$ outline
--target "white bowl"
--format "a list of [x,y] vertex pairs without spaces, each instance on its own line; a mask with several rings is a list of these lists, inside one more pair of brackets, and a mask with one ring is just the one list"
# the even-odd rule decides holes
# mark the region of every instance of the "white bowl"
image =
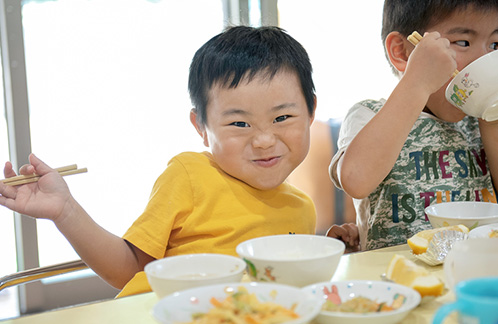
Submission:
[[164,258],[153,261],[146,265],[144,270],[152,290],[161,298],[174,292],[194,287],[222,283],[241,281],[246,265],[242,259],[228,255],[204,253],[206,254],[194,254],[174,256]]
[[498,203],[482,202],[460,201],[462,202],[447,202],[435,204],[427,207],[425,211],[433,228],[463,224],[471,230],[479,226],[495,223],[498,223]]
[[297,234],[286,234],[261,237],[242,242],[237,246],[236,251],[244,260],[247,264],[247,271],[252,280],[263,282],[273,282],[302,287],[314,283],[331,279],[345,250],[345,244],[339,240],[325,236]]
[[469,232],[468,237],[469,239],[478,238],[489,238],[490,233],[494,230],[498,230],[498,222],[494,224],[485,225],[475,228]]
[[333,323],[348,324],[383,324],[398,323],[402,321],[412,309],[418,306],[421,300],[420,294],[411,288],[399,284],[382,281],[351,280],[347,281],[341,281],[323,282],[308,286],[303,288],[304,291],[313,293],[320,298],[323,304],[327,297],[325,291],[330,292],[334,284],[337,288],[338,295],[343,303],[355,297],[362,296],[378,302],[385,302],[389,305],[391,305],[396,294],[404,295],[406,299],[403,305],[399,308],[395,310],[383,312],[358,313],[336,312],[322,310],[315,320],[316,323],[323,324]]
[[463,70],[459,72],[449,84],[446,89],[446,99],[455,106],[467,114],[471,116],[482,118],[488,121],[498,120],[498,82],[498,51],[493,51],[479,58],[465,67]]
[[185,323],[192,320],[192,314],[197,313],[207,313],[213,306],[209,300],[214,297],[219,300],[223,300],[227,297],[227,293],[237,291],[240,286],[245,287],[250,294],[254,293],[260,302],[272,302],[288,308],[296,304],[295,312],[301,317],[295,320],[287,322],[294,324],[310,322],[319,313],[321,306],[321,301],[317,299],[314,295],[304,292],[298,288],[285,285],[251,282],[253,283],[240,283],[220,284],[194,288],[172,294],[160,300],[153,308],[153,315],[159,322],[164,324]]

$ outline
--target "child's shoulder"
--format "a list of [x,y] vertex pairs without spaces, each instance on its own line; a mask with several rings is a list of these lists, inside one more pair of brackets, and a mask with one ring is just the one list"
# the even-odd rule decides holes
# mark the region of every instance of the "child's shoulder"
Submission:
[[369,121],[375,114],[379,112],[384,105],[386,100],[382,98],[378,100],[369,99],[363,100],[356,103],[349,109],[342,123],[341,128],[347,127],[348,123],[354,121],[355,125],[359,119],[365,123]]
[[170,163],[177,161],[181,163],[205,163],[211,161],[212,161],[212,157],[211,153],[207,152],[200,152],[186,151],[178,154],[171,158]]
[[213,160],[211,153],[207,152],[196,152],[186,151],[178,154],[172,157],[167,163],[167,167],[164,171],[164,173],[180,173],[184,172],[191,173],[196,173],[195,169],[196,170],[201,170],[198,172],[204,172],[208,169],[215,168],[213,169],[218,169],[217,165]]
[[365,99],[367,100],[363,100],[357,103],[354,107],[365,107],[371,110],[376,113],[382,108],[385,103],[385,100],[383,99],[376,100],[370,99]]

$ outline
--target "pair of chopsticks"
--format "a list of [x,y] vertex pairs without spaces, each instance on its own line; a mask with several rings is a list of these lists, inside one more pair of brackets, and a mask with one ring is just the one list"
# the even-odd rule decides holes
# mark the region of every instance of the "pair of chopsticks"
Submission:
[[[423,36],[422,36],[416,31],[415,30],[412,34],[407,37],[407,39],[411,44],[415,46],[422,40]],[[460,72],[457,70],[455,70],[453,73],[452,77],[454,77]]]
[[[22,175],[4,179],[0,181],[4,184],[10,186],[15,186],[35,182],[39,180],[42,176],[35,174],[30,175]],[[66,166],[54,169],[62,176],[71,175],[76,174],[88,172],[87,168],[78,169],[76,164]]]

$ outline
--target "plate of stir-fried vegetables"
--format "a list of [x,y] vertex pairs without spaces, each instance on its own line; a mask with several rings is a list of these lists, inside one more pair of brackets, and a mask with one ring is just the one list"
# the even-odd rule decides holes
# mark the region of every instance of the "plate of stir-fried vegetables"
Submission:
[[322,301],[322,309],[315,321],[321,324],[330,323],[353,324],[383,324],[398,323],[413,309],[418,306],[421,300],[420,294],[411,288],[394,283],[382,281],[351,280],[347,281],[339,281],[323,282],[308,286],[302,289],[319,297]]
[[280,284],[260,283],[245,283],[220,284],[195,288],[181,291],[165,297],[156,304],[153,310],[154,317],[160,322],[166,324],[202,324],[206,323],[213,324],[246,324],[309,323],[320,311],[322,302],[314,295],[298,288]]

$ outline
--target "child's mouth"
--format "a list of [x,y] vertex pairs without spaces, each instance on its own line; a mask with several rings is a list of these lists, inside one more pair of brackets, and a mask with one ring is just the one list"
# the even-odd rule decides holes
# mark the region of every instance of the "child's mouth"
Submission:
[[258,166],[265,167],[271,167],[275,165],[280,161],[280,157],[276,156],[277,157],[273,157],[261,159],[253,160]]

